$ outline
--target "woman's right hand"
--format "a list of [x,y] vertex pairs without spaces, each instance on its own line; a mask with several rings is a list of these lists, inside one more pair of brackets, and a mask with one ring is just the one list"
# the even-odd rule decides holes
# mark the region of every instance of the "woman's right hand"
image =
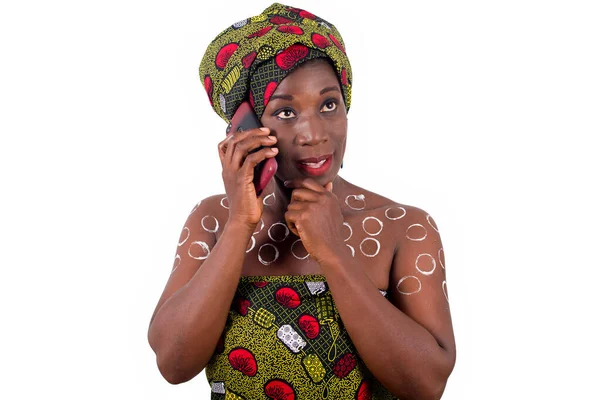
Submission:
[[[276,156],[278,149],[272,150],[271,146],[277,144],[276,136],[269,136],[270,129],[266,128],[257,128],[244,131],[230,133],[226,139],[219,143],[219,155],[223,169],[222,175],[229,205],[229,220],[240,222],[254,229],[259,222],[263,212],[263,199],[268,194],[264,190],[260,197],[257,196],[254,184],[254,168],[262,161]],[[264,145],[265,148],[250,154],[248,153]]]

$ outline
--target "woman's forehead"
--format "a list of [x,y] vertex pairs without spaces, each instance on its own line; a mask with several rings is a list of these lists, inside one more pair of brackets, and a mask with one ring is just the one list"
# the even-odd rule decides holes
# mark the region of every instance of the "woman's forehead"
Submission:
[[334,71],[332,66],[327,62],[310,60],[312,61],[304,63],[289,74],[280,82],[274,94],[294,94],[291,92],[307,92],[320,91],[328,87],[334,86],[339,90],[339,85],[338,78]]

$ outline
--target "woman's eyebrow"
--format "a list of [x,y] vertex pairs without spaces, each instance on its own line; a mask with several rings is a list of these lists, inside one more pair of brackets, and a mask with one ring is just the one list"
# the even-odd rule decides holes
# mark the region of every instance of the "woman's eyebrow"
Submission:
[[325,88],[320,91],[320,95],[321,95],[327,92],[332,91],[338,91],[339,93],[339,87],[337,86],[330,86]]
[[[284,94],[275,94],[270,97],[270,100],[279,99],[289,100],[293,100],[293,96],[292,95]],[[339,93],[339,87],[334,86],[330,86],[322,89],[319,94],[321,95],[330,91],[338,91]]]

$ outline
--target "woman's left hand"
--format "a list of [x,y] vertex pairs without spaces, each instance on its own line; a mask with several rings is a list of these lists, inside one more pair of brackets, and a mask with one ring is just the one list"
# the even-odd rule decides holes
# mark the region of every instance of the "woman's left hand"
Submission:
[[312,178],[297,178],[289,181],[285,186],[293,189],[289,205],[285,217],[287,225],[294,234],[300,237],[305,248],[312,258],[319,262],[326,260],[333,254],[337,254],[344,245],[343,230],[343,217],[337,197],[332,191],[333,183],[329,182],[323,187]]

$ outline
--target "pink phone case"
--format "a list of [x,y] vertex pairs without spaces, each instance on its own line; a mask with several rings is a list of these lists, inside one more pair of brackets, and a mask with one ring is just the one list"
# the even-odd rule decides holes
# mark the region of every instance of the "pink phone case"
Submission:
[[[251,129],[258,128],[262,126],[252,107],[248,101],[243,101],[233,116],[230,124],[227,129],[227,135],[237,131],[243,131]],[[260,196],[262,192],[276,172],[278,167],[278,164],[275,158],[267,158],[254,167],[254,184],[257,196]],[[260,147],[252,150],[250,154],[260,150],[265,146]]]

